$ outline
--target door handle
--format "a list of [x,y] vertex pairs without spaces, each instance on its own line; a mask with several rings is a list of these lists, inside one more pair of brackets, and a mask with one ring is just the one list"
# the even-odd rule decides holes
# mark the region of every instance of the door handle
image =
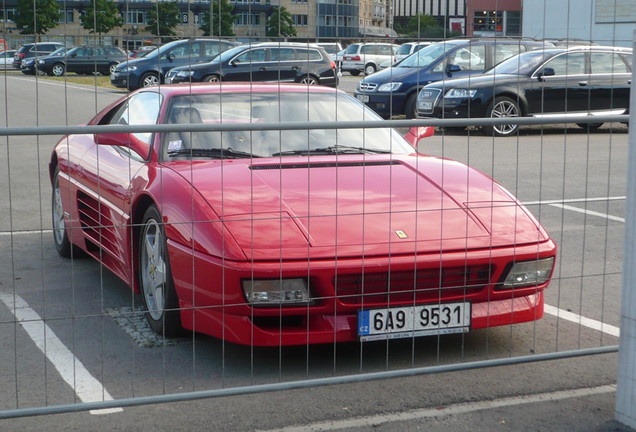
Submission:
[[586,81],[579,81],[578,84],[580,86],[587,86],[588,84],[588,82]]
[[265,71],[268,69],[265,67],[261,67],[257,70],[261,71]]

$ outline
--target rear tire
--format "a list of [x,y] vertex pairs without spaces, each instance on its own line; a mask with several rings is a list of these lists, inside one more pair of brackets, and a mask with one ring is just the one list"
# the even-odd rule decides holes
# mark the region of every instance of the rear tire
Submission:
[[65,258],[71,258],[73,247],[69,240],[65,225],[65,216],[62,201],[62,193],[59,186],[59,169],[56,167],[53,180],[52,201],[51,210],[52,208],[52,222],[54,245],[59,255]]
[[300,79],[299,83],[309,85],[319,85],[319,84],[318,80],[314,77],[309,75],[306,75]]
[[377,67],[373,64],[370,63],[370,64],[365,65],[364,71],[367,76],[372,74],[376,72],[377,71]]
[[353,70],[349,71],[350,75],[355,76],[356,76],[360,75],[360,71],[358,70]]

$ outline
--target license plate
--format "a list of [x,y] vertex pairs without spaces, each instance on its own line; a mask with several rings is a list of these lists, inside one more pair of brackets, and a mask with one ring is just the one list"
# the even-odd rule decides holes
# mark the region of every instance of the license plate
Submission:
[[364,103],[368,103],[369,101],[369,96],[367,95],[356,95],[356,98],[360,101]]
[[419,102],[417,103],[417,107],[419,110],[426,111],[431,111],[433,107],[433,103],[432,102],[422,101],[424,102]]
[[419,336],[469,332],[471,321],[471,302],[458,302],[450,303],[404,307],[359,311],[358,316],[358,334],[361,341],[404,338]]

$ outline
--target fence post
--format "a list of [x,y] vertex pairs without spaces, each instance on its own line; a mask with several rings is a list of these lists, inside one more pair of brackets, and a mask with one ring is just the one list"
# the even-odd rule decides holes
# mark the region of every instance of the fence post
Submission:
[[636,74],[634,70],[636,66],[636,29],[633,34],[632,44],[634,49],[632,65],[632,76],[630,100],[629,144],[628,159],[627,193],[625,223],[624,255],[622,291],[619,354],[615,416],[616,420],[632,428],[636,428],[636,113]]

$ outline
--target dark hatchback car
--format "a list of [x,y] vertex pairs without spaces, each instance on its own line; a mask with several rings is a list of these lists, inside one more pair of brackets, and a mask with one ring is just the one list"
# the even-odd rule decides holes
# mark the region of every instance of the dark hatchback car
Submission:
[[62,76],[67,72],[74,72],[78,74],[91,74],[98,72],[104,75],[109,75],[120,62],[127,60],[127,54],[120,48],[113,46],[78,46],[58,55],[52,55],[37,59],[35,63],[37,70],[52,76]]
[[22,45],[17,51],[14,57],[13,66],[16,69],[21,69],[21,64],[23,60],[34,57],[37,58],[47,56],[58,49],[64,47],[63,43],[53,42],[41,42],[39,43],[30,43]]
[[[418,117],[459,118],[497,118],[527,116],[542,117],[560,115],[578,116],[585,115],[613,115],[624,114],[629,112],[632,50],[628,48],[585,46],[587,47],[557,48],[527,52],[506,60],[481,76],[434,83],[423,88],[418,95],[417,106]],[[484,132],[497,136],[505,136],[517,133],[517,124],[502,125],[484,127]],[[603,123],[578,123],[582,128],[599,128]]]
[[170,42],[152,51],[143,57],[131,59],[118,65],[111,75],[111,84],[116,87],[121,88],[135,89],[164,83],[165,74],[172,68],[208,61],[224,51],[240,44],[234,41],[214,39],[184,39]]
[[385,69],[367,77],[360,81],[354,94],[358,99],[367,105],[384,118],[404,114],[409,118],[414,118],[416,114],[416,99],[418,91],[427,84],[445,79],[461,78],[480,74],[496,64],[522,52],[554,45],[532,40],[504,39],[457,39],[432,44],[425,47],[406,58],[393,67]]
[[210,62],[170,70],[166,78],[166,83],[241,81],[284,82],[314,84],[336,87],[338,80],[335,62],[331,60],[323,48],[311,44],[295,43],[260,43],[240,46],[224,52]]
[[[23,74],[28,75],[34,75],[38,72],[36,63],[41,57],[33,57],[25,59],[21,62],[20,69]],[[58,49],[44,57],[57,56],[62,56],[68,51],[75,47],[64,47]]]

